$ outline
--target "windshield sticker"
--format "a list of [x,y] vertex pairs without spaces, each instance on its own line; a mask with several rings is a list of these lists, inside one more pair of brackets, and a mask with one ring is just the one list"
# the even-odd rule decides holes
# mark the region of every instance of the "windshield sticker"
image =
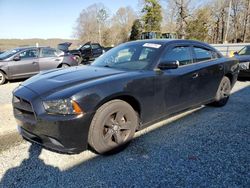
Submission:
[[146,43],[142,46],[144,47],[157,48],[157,49],[161,47],[161,45],[159,44],[150,43]]

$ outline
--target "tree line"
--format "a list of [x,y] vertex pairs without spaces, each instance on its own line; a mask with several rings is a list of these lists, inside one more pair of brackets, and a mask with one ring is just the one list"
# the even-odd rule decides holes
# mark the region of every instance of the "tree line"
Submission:
[[198,40],[210,43],[223,43],[250,42],[250,0],[207,0],[201,2],[197,0],[139,0],[140,6],[138,11],[130,7],[122,7],[118,9],[116,13],[112,15],[108,8],[102,4],[94,4],[82,10],[76,22],[76,26],[74,29],[75,36],[82,42],[86,42],[91,41],[98,42],[105,46],[115,45],[132,40],[136,40],[140,39],[142,32],[152,32],[170,33],[175,34],[177,38]]

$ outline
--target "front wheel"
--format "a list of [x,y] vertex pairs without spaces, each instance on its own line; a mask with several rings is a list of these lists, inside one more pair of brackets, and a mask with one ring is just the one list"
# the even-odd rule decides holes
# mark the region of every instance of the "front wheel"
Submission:
[[6,82],[6,78],[5,74],[1,71],[0,72],[0,85],[4,84]]
[[120,151],[125,148],[134,135],[138,124],[138,118],[136,113],[132,107],[126,102],[121,100],[113,100],[106,103],[99,108],[94,116],[90,126],[89,134],[88,139],[89,145],[98,153],[102,154],[106,154],[115,153]]
[[230,94],[231,90],[231,83],[229,79],[229,78],[224,76],[221,81],[218,89],[216,95],[215,100],[216,101],[211,104],[212,105],[217,107],[221,107],[226,105],[229,99]]

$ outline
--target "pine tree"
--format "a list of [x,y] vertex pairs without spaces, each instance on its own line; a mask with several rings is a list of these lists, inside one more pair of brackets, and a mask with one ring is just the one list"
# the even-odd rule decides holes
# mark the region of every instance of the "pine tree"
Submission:
[[141,36],[142,30],[142,25],[140,20],[138,19],[136,19],[133,23],[130,36],[130,40],[139,40]]
[[144,6],[142,10],[142,14],[143,13],[142,19],[144,23],[144,28],[145,32],[153,32],[151,31],[160,32],[161,30],[162,13],[161,6],[158,0],[144,0]]

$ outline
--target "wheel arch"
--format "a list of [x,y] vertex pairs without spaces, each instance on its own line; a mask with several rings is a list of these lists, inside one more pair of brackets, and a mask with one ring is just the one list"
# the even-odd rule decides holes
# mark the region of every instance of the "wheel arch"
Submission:
[[57,67],[57,68],[61,68],[63,64],[65,64],[69,66],[71,66],[67,63],[60,63]]
[[6,77],[6,79],[9,79],[7,74],[6,71],[5,71],[2,69],[0,69],[0,72],[3,72]]
[[131,105],[134,110],[138,113],[139,117],[141,116],[141,105],[138,99],[137,100],[134,96],[127,94],[116,94],[105,98],[99,102],[99,103],[96,107],[95,111],[101,106],[106,103],[112,100],[113,100],[117,99],[122,100],[126,102]]
[[233,74],[229,72],[230,73],[226,73],[225,76],[225,77],[229,78],[229,79],[232,85],[233,81]]

